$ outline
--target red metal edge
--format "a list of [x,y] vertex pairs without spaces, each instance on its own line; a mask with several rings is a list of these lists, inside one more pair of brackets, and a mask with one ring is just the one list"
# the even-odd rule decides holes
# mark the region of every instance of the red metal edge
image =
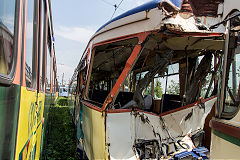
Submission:
[[120,113],[131,112],[133,110],[129,109],[110,109],[106,112],[109,113]]
[[103,107],[102,105],[102,110],[105,110],[107,105],[111,102],[113,98],[117,93],[121,85],[124,81],[127,75],[131,69],[131,68],[137,57],[142,47],[141,46],[142,43],[147,37],[151,32],[144,32],[142,33],[137,35],[137,36],[139,40],[138,44],[135,46],[130,56],[127,61],[123,70],[115,84],[110,92],[107,97],[105,101]]
[[175,112],[188,108],[190,108],[196,105],[197,105],[202,102],[203,103],[204,103],[210,100],[215,98],[217,96],[215,96],[205,99],[201,99],[191,104],[185,105],[187,106],[180,107],[170,111],[165,112],[160,114],[160,116],[162,116]]
[[[86,48],[85,49],[80,59],[80,60],[79,64],[83,58],[87,53],[87,49],[88,51],[89,47],[93,47],[91,48],[93,49],[98,46],[119,41],[132,38],[139,38],[138,35],[144,34],[149,33],[147,34],[154,33],[159,33],[160,30],[158,29],[154,30],[150,30],[150,31],[136,33],[122,36],[118,37],[117,37],[103,41],[98,42],[90,46],[90,42],[93,41],[94,38],[98,36],[93,35],[93,36],[89,41]],[[173,33],[178,34],[180,36],[187,37],[191,36],[206,37],[217,37],[224,36],[224,34],[222,33],[212,33],[194,32],[184,32],[176,30],[171,30],[167,29]],[[161,35],[164,37],[174,37],[176,36],[171,36]]]
[[101,108],[98,107],[92,104],[85,101],[82,101],[83,104],[90,108],[95,110],[99,112],[102,112]]
[[205,99],[201,99],[193,103],[189,104],[185,106],[180,107],[170,111],[165,112],[160,114],[160,116],[164,116],[171,113],[183,110],[183,109],[190,108],[196,105],[197,105],[202,102],[203,103],[204,103],[216,97],[217,96],[215,96]]
[[240,139],[240,128],[235,126],[230,125],[222,122],[217,121],[213,119],[209,122],[209,126],[213,129],[217,131],[219,131],[227,135],[229,135],[236,138]]
[[132,35],[127,35],[115,38],[103,41],[93,44],[92,48],[94,48],[98,46],[101,46],[102,45],[111,43],[124,40],[132,38],[138,38],[138,35],[137,37],[138,34],[130,34]]
[[[114,42],[127,39],[129,38],[133,38],[136,37],[137,39],[137,35],[144,33],[156,33],[160,31],[159,29],[154,29],[156,30],[145,31],[147,32],[142,32],[126,35],[118,37],[117,37],[103,41],[98,42],[92,45],[92,49],[97,46]],[[224,36],[224,34],[222,33],[212,33],[196,32],[184,32],[177,30],[175,30],[167,29],[173,33],[180,35],[184,35],[184,37],[191,36],[207,37],[216,36]],[[85,49],[80,60],[85,56],[86,51],[89,47],[90,46],[90,42],[93,41],[94,38],[100,35],[100,34],[98,35],[93,35],[89,41],[86,48]],[[169,37],[174,37],[172,36],[166,36]]]
[[205,102],[215,98],[218,96],[213,96],[211,97],[210,97],[206,99],[202,99],[201,102]]
[[205,32],[184,32],[177,30],[172,29],[168,29],[169,31],[180,36],[185,37],[219,37],[224,36],[224,33],[215,32],[211,33]]
[[[183,110],[189,108],[190,108],[202,102],[204,103],[210,100],[215,98],[217,96],[215,96],[205,99],[203,99],[199,100],[194,103],[181,107],[178,108],[173,110],[169,111],[159,114],[151,112],[145,111],[138,109],[134,109],[134,111],[141,112],[142,112],[156,116],[162,116],[172,113]],[[109,113],[123,113],[130,112],[133,110],[131,109],[110,109],[106,112]]]
[[[139,38],[138,35],[146,33],[150,34],[151,33],[156,33],[159,31],[157,30],[152,30],[150,31],[142,32],[131,34],[118,37],[117,37],[103,41],[98,42],[92,45],[92,49],[96,48],[94,47],[100,46],[106,44],[115,42],[128,39],[133,38]],[[87,51],[88,50],[90,46],[90,42],[94,40],[93,39],[97,36],[93,36],[88,43],[87,46],[84,51],[80,59],[81,62],[82,58],[86,55]]]
[[92,48],[106,44],[115,42],[124,40],[132,38],[138,38],[140,39],[142,35],[146,34],[149,35],[151,33],[157,33],[158,30],[152,30],[150,31],[142,32],[131,34],[118,37],[117,37],[103,41],[93,44],[93,47]]

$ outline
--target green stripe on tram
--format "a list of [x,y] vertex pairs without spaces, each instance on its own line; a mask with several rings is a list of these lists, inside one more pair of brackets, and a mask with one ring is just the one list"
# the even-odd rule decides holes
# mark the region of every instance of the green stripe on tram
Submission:
[[217,136],[225,140],[238,146],[240,146],[240,139],[237,138],[223,133],[215,130],[213,130],[213,133]]

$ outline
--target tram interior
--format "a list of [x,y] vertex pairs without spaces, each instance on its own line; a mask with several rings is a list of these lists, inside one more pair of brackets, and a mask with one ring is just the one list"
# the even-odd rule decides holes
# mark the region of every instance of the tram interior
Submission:
[[[207,98],[216,94],[217,84],[215,80],[221,57],[221,50],[223,45],[223,41],[220,37],[219,39],[190,37],[176,37],[168,39],[163,39],[160,34],[158,34],[149,36],[145,43],[142,44],[142,49],[131,71],[127,76],[116,97],[110,105],[110,109],[118,109],[137,108],[159,114],[189,104],[193,103],[200,98]],[[88,100],[100,107],[101,107],[117,80],[126,65],[126,63],[134,47],[138,42],[137,38],[134,38],[103,45],[96,48],[93,63],[92,71],[88,93]]]

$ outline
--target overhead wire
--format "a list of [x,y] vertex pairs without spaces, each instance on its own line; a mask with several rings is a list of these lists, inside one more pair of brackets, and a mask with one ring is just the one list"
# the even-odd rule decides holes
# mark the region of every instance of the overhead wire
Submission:
[[124,0],[120,0],[122,1],[117,5],[116,4],[114,5],[115,9],[110,19],[112,19],[116,12],[119,7],[123,1]]
[[[105,0],[101,0],[102,2],[106,4],[114,7],[115,8],[118,6],[115,4],[113,4]],[[120,10],[125,11],[125,10],[119,7]]]

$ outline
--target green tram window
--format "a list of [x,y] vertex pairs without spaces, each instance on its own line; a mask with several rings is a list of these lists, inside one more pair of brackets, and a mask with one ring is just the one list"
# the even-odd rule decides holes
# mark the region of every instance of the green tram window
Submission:
[[9,75],[10,74],[13,67],[13,60],[14,56],[13,47],[14,27],[15,7],[15,0],[1,0],[0,3],[0,74],[7,75]]
[[[36,80],[36,71],[35,73],[36,66],[35,68],[36,62],[36,53],[35,46],[36,47],[34,42],[36,34],[37,22],[37,18],[36,14],[38,14],[34,12],[34,8],[36,8],[36,4],[35,3],[33,3],[37,1],[29,0],[28,0],[27,5],[27,17],[26,36],[26,62],[25,66],[26,86],[29,88],[35,88]],[[38,11],[36,10],[35,10],[36,12]]]

